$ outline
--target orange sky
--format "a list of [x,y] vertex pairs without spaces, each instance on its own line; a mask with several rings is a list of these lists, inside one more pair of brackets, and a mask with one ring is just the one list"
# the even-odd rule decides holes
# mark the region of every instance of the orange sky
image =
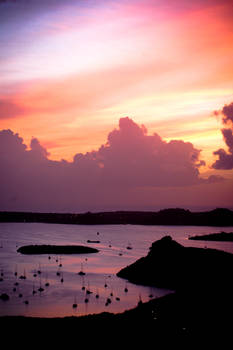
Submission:
[[[226,148],[221,131],[222,125],[220,116],[213,116],[213,112],[232,102],[233,94],[233,37],[232,4],[228,1],[197,1],[192,5],[183,0],[147,1],[70,1],[54,0],[50,6],[31,0],[27,9],[14,2],[0,3],[1,28],[0,35],[1,50],[0,81],[0,129],[10,129],[18,133],[29,146],[32,137],[37,137],[50,154],[50,159],[65,159],[70,161],[76,153],[83,153],[96,149],[106,142],[108,133],[116,127],[120,118],[128,116],[140,125],[145,124],[149,134],[157,133],[165,140],[177,139],[191,142],[198,149],[202,149],[202,158],[207,162],[201,171],[211,173],[217,172],[208,168],[217,157],[212,154],[217,148]],[[233,173],[228,171],[226,176],[231,177]]]

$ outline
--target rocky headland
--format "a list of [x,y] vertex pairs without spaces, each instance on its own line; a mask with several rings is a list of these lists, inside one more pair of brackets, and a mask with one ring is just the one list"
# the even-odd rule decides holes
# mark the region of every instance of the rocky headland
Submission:
[[196,240],[213,241],[231,242],[233,242],[233,232],[223,232],[223,231],[219,233],[212,233],[205,235],[199,235],[191,236],[190,235],[189,240]]
[[233,255],[223,251],[213,249],[190,247],[185,247],[175,241],[170,236],[166,236],[159,240],[153,243],[147,256],[141,258],[132,264],[124,268],[117,273],[118,277],[125,278],[134,283],[164,287],[176,290],[190,289],[190,290],[202,288],[208,289],[229,286],[231,283],[231,273],[233,266]]
[[232,279],[233,259],[233,254],[218,250],[213,249],[190,247],[185,247],[175,241],[170,236],[166,236],[159,240],[153,243],[147,256],[141,258],[132,264],[119,271],[117,275],[134,283],[168,288],[174,291],[172,295],[165,297],[162,302],[163,310],[160,316],[164,320],[168,318],[172,319],[182,323],[184,327],[199,336],[204,333],[209,334],[213,332],[227,336],[232,332],[233,328],[229,322],[233,315],[233,301],[232,297],[233,293]]

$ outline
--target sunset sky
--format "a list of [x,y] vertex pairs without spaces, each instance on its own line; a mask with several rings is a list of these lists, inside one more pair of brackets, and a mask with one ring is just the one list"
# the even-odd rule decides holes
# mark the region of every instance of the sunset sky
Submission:
[[[47,210],[70,211],[120,209],[151,209],[170,206],[180,206],[192,208],[233,207],[233,128],[233,6],[231,1],[223,0],[91,0],[30,0],[8,1],[0,1],[0,130],[9,130],[0,134],[1,187],[4,194],[0,202],[0,210]],[[40,183],[40,173],[44,166],[39,165],[42,158],[46,164],[43,174],[43,185],[38,186],[46,192],[52,183],[60,188],[62,181],[73,183],[76,198],[71,194],[64,199],[65,187],[54,202],[41,197],[36,205],[36,196],[24,198],[29,178]],[[27,173],[32,164],[39,169],[36,175]],[[85,179],[91,174],[97,176],[99,182]],[[98,186],[98,201],[92,191]],[[34,152],[42,157],[33,156],[33,161],[28,155]],[[48,175],[47,170],[55,167],[52,172]],[[90,161],[91,167],[82,166]],[[111,190],[105,185],[108,180]],[[60,172],[59,179],[53,179]],[[146,177],[144,171],[152,175]],[[20,176],[12,176],[19,171]],[[75,185],[75,175],[79,184]],[[98,168],[92,169],[94,163]]]

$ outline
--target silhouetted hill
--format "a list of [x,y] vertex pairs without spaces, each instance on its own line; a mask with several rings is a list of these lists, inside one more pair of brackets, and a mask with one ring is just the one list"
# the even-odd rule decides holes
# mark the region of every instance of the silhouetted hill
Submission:
[[229,324],[229,319],[231,319],[233,314],[233,288],[231,278],[233,266],[233,254],[218,250],[192,247],[185,247],[174,241],[170,236],[166,236],[159,240],[153,243],[147,256],[140,258],[132,264],[120,270],[117,274],[118,277],[126,278],[133,283],[157,286],[169,288],[175,290],[175,293],[161,299],[162,303],[157,305],[154,310],[160,319],[172,324],[183,324],[185,329],[189,329],[191,334],[200,336],[201,334],[211,336],[219,334],[224,337],[231,335],[233,326]]
[[230,277],[233,266],[233,254],[228,253],[220,250],[192,247],[185,247],[175,241],[169,236],[166,236],[161,239],[153,243],[147,256],[139,259],[135,262],[119,271],[116,276],[125,278],[134,283],[141,284],[150,285],[177,290],[195,290],[201,288],[202,293],[206,290],[212,294],[220,289],[224,289],[225,294],[231,287],[231,281]]
[[156,212],[138,211],[125,211],[105,212],[93,213],[91,212],[75,214],[67,213],[43,213],[21,212],[0,212],[0,222],[37,222],[50,223],[73,224],[91,225],[106,224],[126,224],[149,225],[181,225],[204,226],[233,226],[233,211],[228,209],[220,208],[211,211],[201,212],[192,212],[188,210],[176,208],[178,209],[167,209]]

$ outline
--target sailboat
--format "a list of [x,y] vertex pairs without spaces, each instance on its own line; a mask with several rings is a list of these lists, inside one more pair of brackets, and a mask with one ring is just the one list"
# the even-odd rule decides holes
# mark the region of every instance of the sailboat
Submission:
[[43,292],[44,290],[41,285],[41,277],[40,279],[40,286],[38,290],[39,292]]
[[132,248],[131,243],[129,242],[127,247],[126,248],[126,249],[131,250]]
[[48,275],[46,273],[46,281],[45,286],[48,287],[50,285],[48,281]]
[[96,296],[95,296],[97,300],[99,297],[99,293],[97,288]]
[[85,290],[84,277],[82,279],[82,288],[80,289]]
[[64,272],[61,272],[61,276],[62,274],[60,282],[63,283],[64,282],[63,273]]
[[24,274],[19,277],[19,279],[26,279],[26,273],[24,268]]
[[85,275],[85,272],[83,272],[83,266],[81,262],[81,269],[78,273],[78,275],[83,276]]
[[138,304],[138,306],[142,305],[142,301],[141,294],[139,294],[139,298],[137,306]]
[[78,307],[77,306],[76,295],[74,298],[74,302],[72,306],[74,309]]
[[89,287],[89,281],[88,283],[88,288],[86,290],[86,294],[92,294],[92,292]]
[[33,282],[33,289],[32,293],[33,295],[37,293],[36,292],[35,287]]
[[41,264],[39,262],[39,269],[37,271],[38,274],[41,274]]

